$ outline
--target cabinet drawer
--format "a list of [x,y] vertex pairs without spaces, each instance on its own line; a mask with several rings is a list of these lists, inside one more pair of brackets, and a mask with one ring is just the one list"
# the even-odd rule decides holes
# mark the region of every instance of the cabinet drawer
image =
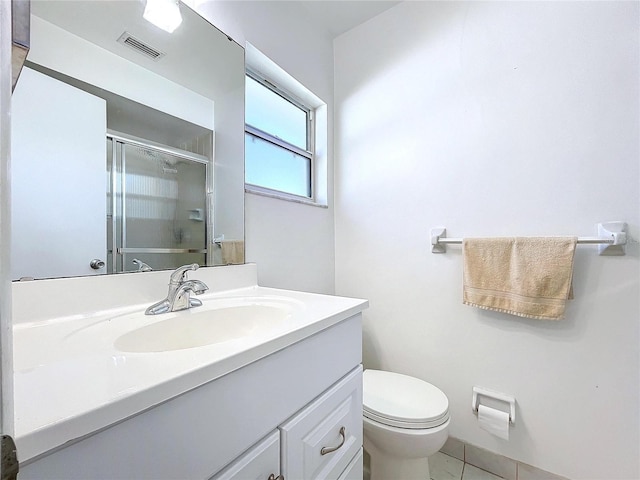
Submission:
[[280,438],[279,431],[276,430],[251,448],[232,463],[220,472],[213,476],[211,480],[268,480],[272,474],[274,478],[279,475],[280,465]]
[[283,476],[287,479],[319,480],[324,479],[338,479],[362,447],[362,366],[358,367],[280,427],[282,448],[281,469]]
[[362,447],[355,457],[354,457],[345,470],[340,476],[338,480],[361,480],[364,478],[363,471],[363,451]]

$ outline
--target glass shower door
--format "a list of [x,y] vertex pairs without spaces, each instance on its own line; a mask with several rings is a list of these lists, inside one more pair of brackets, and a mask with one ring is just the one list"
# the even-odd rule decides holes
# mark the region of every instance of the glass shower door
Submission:
[[115,271],[137,271],[142,261],[154,270],[171,269],[190,263],[206,264],[207,232],[207,162],[194,155],[177,153],[168,149],[164,150],[139,143],[129,143],[118,140],[115,144],[115,167],[110,167],[116,196],[110,200],[115,214],[112,229],[116,250],[113,267]]

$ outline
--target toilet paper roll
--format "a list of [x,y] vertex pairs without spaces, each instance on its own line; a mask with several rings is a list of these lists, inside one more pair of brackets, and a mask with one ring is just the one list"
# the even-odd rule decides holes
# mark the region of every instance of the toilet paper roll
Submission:
[[496,436],[505,440],[509,440],[509,413],[483,405],[479,405],[478,410],[478,420],[481,428]]

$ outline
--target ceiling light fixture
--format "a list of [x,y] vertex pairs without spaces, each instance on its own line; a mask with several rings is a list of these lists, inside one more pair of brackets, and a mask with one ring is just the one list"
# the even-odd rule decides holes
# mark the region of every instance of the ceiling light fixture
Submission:
[[170,33],[172,33],[182,22],[178,1],[174,0],[146,0],[146,6],[143,14],[143,18],[160,28]]

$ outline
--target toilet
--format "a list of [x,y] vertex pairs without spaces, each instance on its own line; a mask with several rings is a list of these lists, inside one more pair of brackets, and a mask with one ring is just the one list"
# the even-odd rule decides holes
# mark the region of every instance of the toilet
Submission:
[[384,371],[366,369],[363,375],[363,402],[364,448],[371,457],[370,480],[424,480],[430,478],[428,457],[439,451],[448,438],[449,419],[448,400],[445,394],[432,384],[410,376]]

